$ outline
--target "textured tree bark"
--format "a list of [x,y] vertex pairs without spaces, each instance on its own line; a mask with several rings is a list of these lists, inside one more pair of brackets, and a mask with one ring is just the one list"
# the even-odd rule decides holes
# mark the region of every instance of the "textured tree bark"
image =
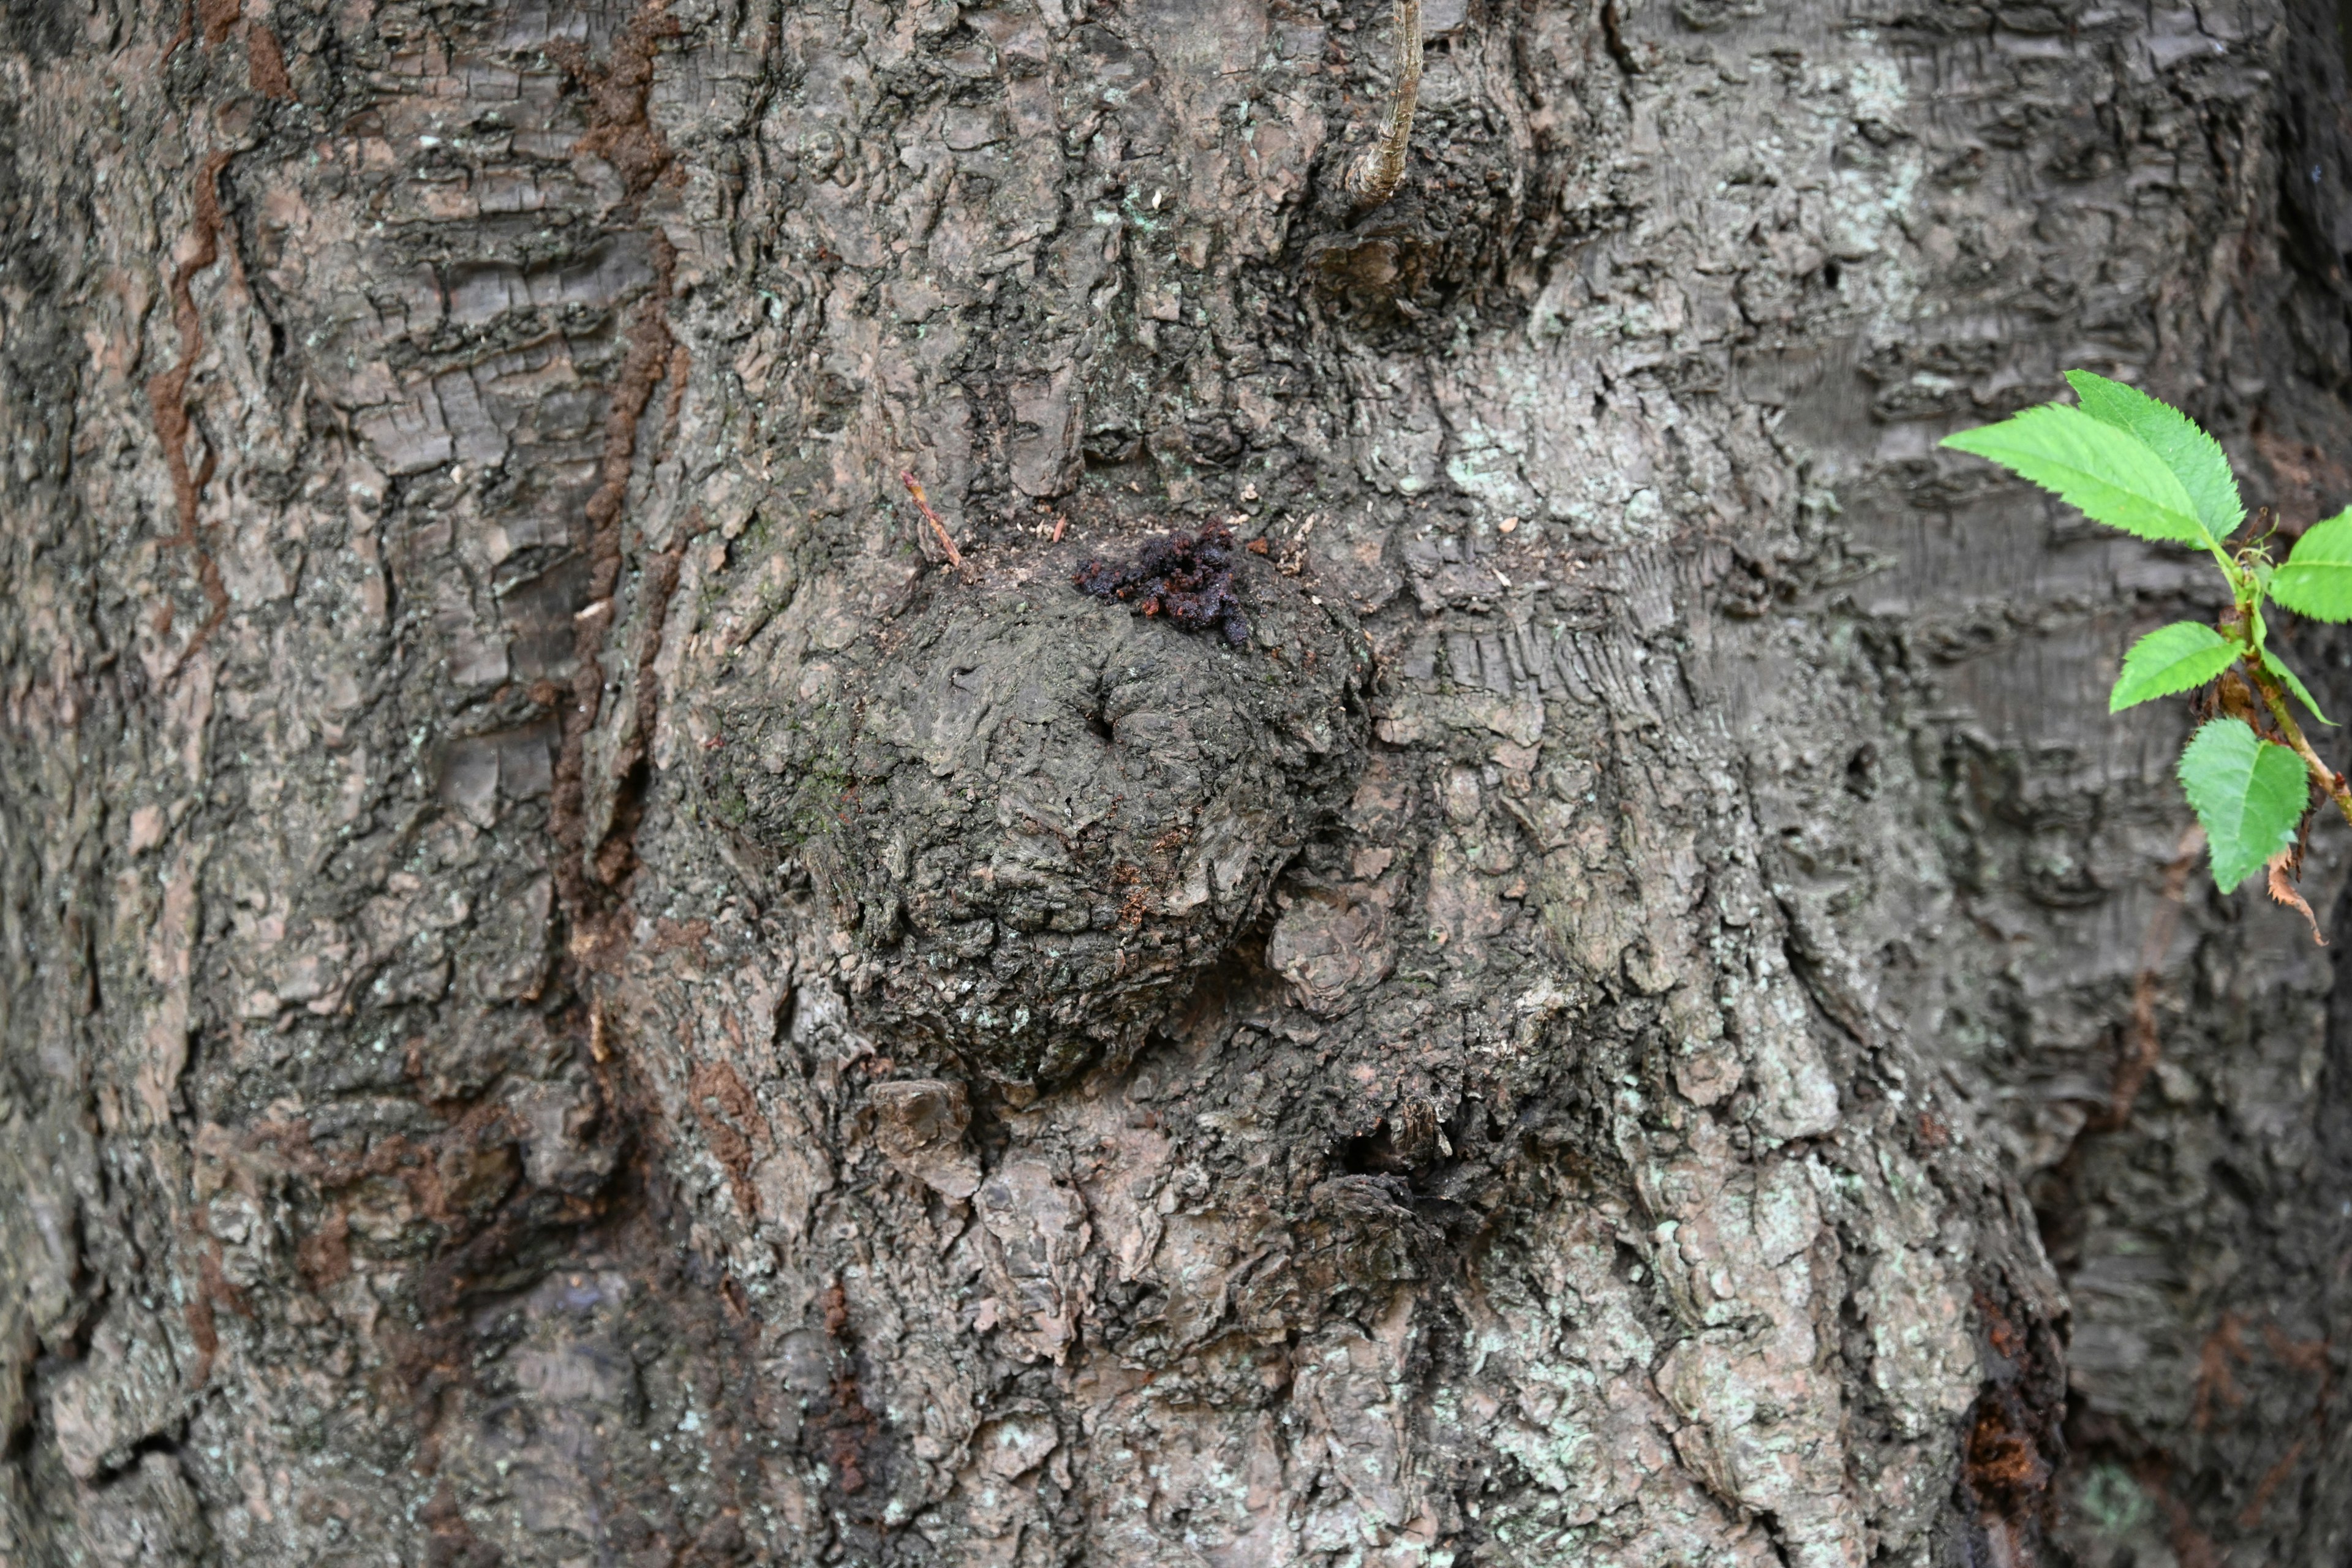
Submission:
[[[2212,423],[2290,527],[2352,502],[2352,146],[2340,16],[2320,0],[2138,6],[1913,0],[1426,0],[1420,102],[1397,195],[1368,209],[1349,177],[1381,130],[1398,46],[1382,0],[1005,0],[1002,5],[19,0],[0,32],[0,1559],[44,1563],[2342,1563],[2352,1550],[2352,996],[2292,911],[2212,892],[2168,767],[2186,710],[2106,719],[2098,697],[2131,636],[2211,602],[2194,561],[2094,531],[1933,443],[2094,368],[2138,381]],[[1232,613],[1079,593],[1078,569],[1220,523],[1234,532]],[[2318,826],[2305,886],[2347,931],[2342,834]],[[2352,707],[2352,649],[2290,629],[2326,700]],[[926,487],[961,565],[905,498],[902,470]]]

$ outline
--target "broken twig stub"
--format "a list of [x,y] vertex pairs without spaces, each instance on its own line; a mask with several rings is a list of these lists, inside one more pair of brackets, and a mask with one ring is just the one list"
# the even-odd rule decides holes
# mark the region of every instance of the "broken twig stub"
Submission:
[[929,503],[923,488],[911,470],[904,470],[901,475],[902,481],[923,516],[935,532],[945,552],[950,565],[961,569],[963,563],[961,555],[945,524]]
[[1394,15],[1397,36],[1397,60],[1387,109],[1378,139],[1356,161],[1347,174],[1347,189],[1362,208],[1376,207],[1391,198],[1401,183],[1405,167],[1412,122],[1416,110],[1423,63],[1420,0],[1395,0]]

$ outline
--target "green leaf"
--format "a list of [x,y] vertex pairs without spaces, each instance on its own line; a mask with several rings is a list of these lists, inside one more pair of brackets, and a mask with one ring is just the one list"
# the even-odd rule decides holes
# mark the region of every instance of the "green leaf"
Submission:
[[2058,496],[2095,521],[2147,538],[2210,547],[2214,542],[2197,514],[2195,504],[2164,460],[2134,436],[2070,405],[2047,405],[2027,409],[1996,425],[1954,434],[1940,444],[1992,460]]
[[2110,712],[2116,712],[2150,700],[2196,689],[2217,678],[2240,658],[2240,647],[2206,625],[2183,621],[2160,627],[2139,639],[2128,652],[2111,694]]
[[2352,508],[2315,524],[2294,543],[2286,562],[2273,572],[2269,595],[2288,608],[2315,619],[2332,622],[2352,621]]
[[2194,503],[2199,519],[2216,540],[2225,539],[2244,522],[2245,512],[2228,458],[2219,443],[2186,415],[2137,389],[2078,369],[2065,373],[2084,413],[2104,424],[2131,434],[2156,454],[2174,474]]
[[2288,688],[2319,723],[2334,728],[2333,721],[2327,719],[2299,678],[2265,647],[2259,656],[2263,668]]
[[2177,773],[2207,836],[2216,886],[2225,893],[2233,889],[2289,844],[2308,804],[2308,783],[2305,765],[2292,750],[2260,739],[2242,719],[2216,719],[2201,727],[2184,750]]

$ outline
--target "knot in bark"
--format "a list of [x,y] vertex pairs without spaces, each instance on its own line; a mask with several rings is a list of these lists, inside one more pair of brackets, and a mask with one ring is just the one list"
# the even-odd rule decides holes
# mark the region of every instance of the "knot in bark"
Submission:
[[903,618],[825,704],[779,703],[761,744],[728,747],[722,791],[739,801],[750,831],[802,859],[858,943],[850,966],[853,1007],[867,1024],[933,1039],[968,1069],[1011,1085],[1063,1079],[1106,1049],[1124,1050],[1262,913],[1276,873],[1348,795],[1366,752],[1370,648],[1344,608],[1318,602],[1255,556],[1234,552],[1233,591],[1247,612],[1246,643],[1195,633],[1072,586],[1076,560],[1041,567],[1024,582],[941,587],[930,605]]

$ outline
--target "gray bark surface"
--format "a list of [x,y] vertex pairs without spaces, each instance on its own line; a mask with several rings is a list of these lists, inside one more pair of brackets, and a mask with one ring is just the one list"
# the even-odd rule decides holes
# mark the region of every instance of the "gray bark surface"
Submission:
[[[2352,995],[2292,910],[2213,892],[2170,770],[2185,705],[2106,719],[2100,695],[2134,635],[2217,605],[2194,561],[2095,530],[1935,441],[2053,392],[2069,365],[2131,378],[2205,419],[2291,527],[2352,503],[2352,135],[2342,16],[2319,0],[1981,5],[1955,0],[1430,0],[1412,147],[1395,198],[1360,211],[1347,180],[1383,121],[1397,40],[1374,0],[646,1],[11,0],[0,35],[0,1560],[17,1564],[2340,1564],[2352,1556]],[[1217,522],[1235,531],[1241,638],[1079,594],[1074,573]],[[2316,825],[2305,885],[2331,933],[2352,932],[2342,829]],[[2285,626],[2324,700],[2352,709],[2352,649]]]

